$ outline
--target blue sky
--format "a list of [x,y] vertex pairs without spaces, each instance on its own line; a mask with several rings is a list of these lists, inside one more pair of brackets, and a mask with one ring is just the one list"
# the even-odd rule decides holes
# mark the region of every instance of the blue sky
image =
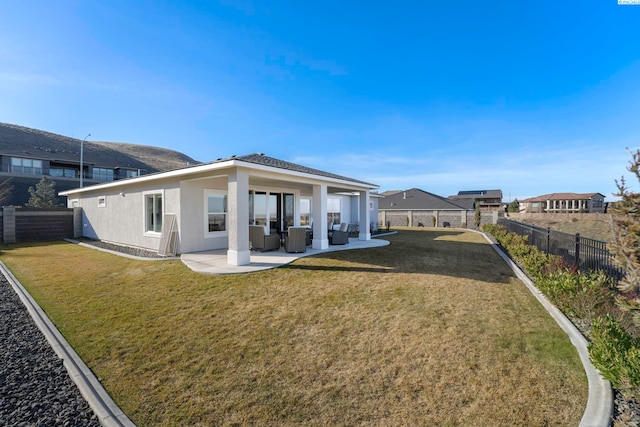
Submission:
[[178,150],[200,161],[257,152],[375,183],[383,190],[418,188],[446,197],[461,190],[502,189],[506,201],[555,192],[600,192],[612,201],[616,180],[624,174],[637,192],[638,183],[625,171],[631,158],[626,149],[640,148],[640,6],[618,5],[616,1],[441,1],[349,2],[157,1],[62,1],[0,0],[0,120],[82,139],[90,132],[93,140],[147,144]]

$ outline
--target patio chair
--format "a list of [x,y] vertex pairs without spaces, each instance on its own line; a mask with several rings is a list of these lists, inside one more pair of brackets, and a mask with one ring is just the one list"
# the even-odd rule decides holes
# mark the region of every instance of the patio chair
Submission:
[[289,227],[284,241],[285,251],[289,253],[300,253],[306,251],[307,241],[307,229],[303,227]]
[[261,250],[259,251],[278,250],[280,247],[280,237],[277,233],[266,235],[265,226],[253,225],[249,225],[249,237],[252,249]]
[[349,243],[349,239],[348,224],[342,222],[339,229],[337,230],[330,231],[329,236],[329,241],[331,245],[345,244]]

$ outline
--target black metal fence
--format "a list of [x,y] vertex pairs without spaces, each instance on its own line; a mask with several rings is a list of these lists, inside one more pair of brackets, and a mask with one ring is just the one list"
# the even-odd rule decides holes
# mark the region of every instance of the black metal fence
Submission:
[[574,265],[580,272],[586,272],[600,270],[618,282],[624,275],[623,270],[613,265],[611,261],[611,254],[607,248],[607,243],[602,241],[580,236],[580,234],[570,234],[519,222],[503,218],[499,218],[498,224],[505,226],[508,231],[523,236],[528,236],[528,242],[544,252],[550,254],[562,256],[569,265]]

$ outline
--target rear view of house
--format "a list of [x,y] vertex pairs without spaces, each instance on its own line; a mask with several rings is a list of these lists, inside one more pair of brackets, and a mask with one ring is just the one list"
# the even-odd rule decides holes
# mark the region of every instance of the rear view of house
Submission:
[[328,228],[335,223],[349,223],[358,225],[360,240],[370,240],[377,213],[377,199],[370,197],[370,191],[378,189],[376,185],[273,158],[258,153],[217,160],[213,162],[162,173],[153,174],[66,191],[60,194],[68,197],[68,207],[82,207],[82,236],[154,250],[160,249],[163,232],[170,232],[176,238],[177,252],[184,253],[227,248],[227,263],[234,265],[250,264],[249,225],[263,225],[267,234],[282,232],[291,226],[305,226],[311,228],[313,233],[312,247],[319,249],[328,248]]

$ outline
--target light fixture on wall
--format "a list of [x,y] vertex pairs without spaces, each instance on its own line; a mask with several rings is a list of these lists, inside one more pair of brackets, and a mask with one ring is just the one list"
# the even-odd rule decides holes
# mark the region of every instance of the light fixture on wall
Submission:
[[123,197],[125,197],[125,194],[124,189],[120,191],[119,195]]

